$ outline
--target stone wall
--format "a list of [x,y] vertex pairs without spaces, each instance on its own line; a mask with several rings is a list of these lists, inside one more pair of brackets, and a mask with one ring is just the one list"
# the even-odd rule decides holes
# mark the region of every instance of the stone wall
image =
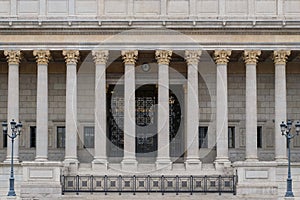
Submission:
[[20,0],[16,1],[10,0],[2,0],[0,3],[0,12],[1,16],[9,17],[13,17],[17,16],[25,18],[34,18],[41,17],[50,19],[56,17],[67,18],[83,18],[101,16],[101,20],[108,18],[116,18],[120,19],[127,18],[145,19],[174,18],[192,18],[217,19],[221,18],[228,19],[233,19],[237,18],[242,19],[287,19],[300,16],[300,2],[296,0],[284,0],[280,1],[276,0],[196,0]]

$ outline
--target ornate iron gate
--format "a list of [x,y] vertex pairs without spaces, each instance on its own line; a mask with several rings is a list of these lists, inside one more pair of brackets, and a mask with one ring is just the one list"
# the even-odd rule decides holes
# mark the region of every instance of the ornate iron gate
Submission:
[[[150,156],[155,157],[157,153],[157,112],[156,108],[157,100],[157,89],[155,85],[145,85],[136,90],[136,126],[137,124],[136,133],[136,152],[138,157],[140,154],[144,156]],[[108,123],[108,137],[110,141],[109,150],[109,156],[114,157],[123,157],[124,141],[124,134],[123,130],[124,126],[124,98],[122,92],[122,88],[120,87],[116,89],[114,85],[110,85],[108,89],[107,101],[108,115],[107,121]],[[184,147],[183,132],[180,128],[181,118],[181,109],[180,105],[182,101],[170,89],[169,106],[170,109],[169,114],[169,120],[170,124],[169,128],[170,136],[170,156],[178,158],[178,157],[183,156]]]

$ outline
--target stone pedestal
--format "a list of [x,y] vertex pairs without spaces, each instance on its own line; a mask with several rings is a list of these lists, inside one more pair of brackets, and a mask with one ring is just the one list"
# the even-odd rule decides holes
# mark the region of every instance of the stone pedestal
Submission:
[[186,170],[200,170],[202,169],[202,165],[200,164],[202,164],[199,159],[189,159],[185,162],[185,166]]
[[170,159],[163,159],[159,158],[159,160],[158,158],[155,164],[156,164],[156,170],[172,170],[172,163]]
[[233,164],[238,176],[237,195],[258,195],[277,196],[278,192],[278,185],[276,182],[276,172],[277,162],[250,162],[244,161],[246,162],[236,162]]
[[23,181],[21,184],[21,190],[20,194],[21,198],[28,198],[37,199],[50,197],[54,199],[60,196],[62,192],[61,190],[60,177],[60,173],[62,165],[61,162],[22,162],[23,170]]
[[137,167],[138,163],[136,160],[137,159],[132,158],[134,159],[130,159],[126,158],[128,159],[124,159],[121,163],[122,170],[126,172],[135,172],[137,171]]
[[92,169],[95,171],[102,170],[100,171],[104,170],[107,170],[108,164],[107,160],[105,159],[94,159],[92,163]]

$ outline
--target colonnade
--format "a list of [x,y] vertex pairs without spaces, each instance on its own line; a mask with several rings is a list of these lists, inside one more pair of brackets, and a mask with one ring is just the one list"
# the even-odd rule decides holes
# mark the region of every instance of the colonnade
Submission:
[[[186,168],[196,168],[200,166],[198,133],[199,121],[198,78],[198,64],[201,58],[201,50],[185,50],[185,57],[187,68],[187,113],[186,136],[187,140],[186,159]],[[92,163],[94,168],[98,167],[107,168],[108,164],[107,156],[106,119],[106,72],[109,50],[94,50],[92,54],[95,66],[95,150],[94,159]],[[155,56],[158,66],[158,151],[156,163],[157,168],[171,166],[169,143],[169,66],[172,55],[172,50],[155,50]],[[137,162],[135,152],[135,66],[139,51],[135,50],[120,51],[125,67],[124,77],[124,157],[121,163],[123,168],[137,168]],[[227,82],[227,67],[231,53],[231,50],[215,50],[213,54],[216,65],[216,146],[217,150],[216,163],[220,164],[229,163],[228,148],[228,105]],[[66,65],[66,113],[65,120],[66,130],[65,163],[78,163],[77,154],[77,65],[80,54],[79,50],[63,50],[62,53],[65,59]],[[37,108],[36,123],[37,130],[36,141],[36,161],[48,161],[48,64],[51,54],[50,50],[33,50],[37,65]],[[261,51],[257,50],[245,50],[243,54],[246,70],[246,162],[258,161],[257,150],[257,110],[256,67]],[[277,125],[286,120],[286,63],[291,51],[282,50],[272,52],[275,65],[275,124]],[[12,119],[19,120],[19,66],[22,51],[17,50],[4,50],[8,65],[8,112],[7,116],[8,122]],[[281,145],[282,140],[279,127],[275,127],[275,158],[282,161],[286,159],[286,150],[285,145]],[[18,161],[19,149],[19,142],[17,138],[14,148],[14,159]],[[7,161],[11,157],[11,143],[8,143],[7,154]]]

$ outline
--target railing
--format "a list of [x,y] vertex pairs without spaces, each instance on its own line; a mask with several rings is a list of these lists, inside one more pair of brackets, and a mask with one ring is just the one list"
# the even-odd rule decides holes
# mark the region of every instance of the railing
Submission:
[[133,193],[134,195],[137,193],[162,193],[163,196],[166,193],[190,193],[191,195],[194,193],[219,193],[220,196],[223,193],[231,193],[236,194],[237,175],[229,176],[149,176],[111,176],[80,176],[61,176],[62,194],[69,193],[77,193],[75,194],[84,193],[120,193]]

